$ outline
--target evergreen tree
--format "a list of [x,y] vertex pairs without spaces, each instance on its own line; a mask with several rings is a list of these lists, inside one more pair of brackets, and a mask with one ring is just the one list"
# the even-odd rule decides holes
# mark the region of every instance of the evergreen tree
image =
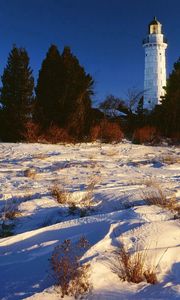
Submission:
[[139,101],[137,107],[136,112],[138,116],[142,116],[144,112],[144,107],[143,109],[144,105],[144,97],[142,96]]
[[65,116],[65,124],[69,129],[71,133],[79,138],[81,138],[88,132],[90,121],[88,117],[91,109],[91,96],[93,93],[93,80],[91,76],[85,72],[84,68],[80,65],[78,60],[71,52],[70,47],[65,47],[62,55],[65,72],[64,98],[65,108],[64,112]]
[[3,127],[3,131],[2,136],[5,141],[18,141],[22,139],[24,135],[26,124],[31,117],[31,106],[33,98],[34,80],[32,75],[32,71],[29,65],[29,58],[27,53],[24,48],[18,48],[14,46],[11,51],[9,55],[7,64],[2,77],[1,99],[2,109]]
[[166,135],[172,135],[172,134],[180,132],[180,80],[180,57],[177,62],[174,64],[174,68],[167,81],[167,85],[165,89],[166,90],[166,94],[162,101],[161,111],[162,117],[162,123],[163,127],[162,129]]
[[64,91],[64,69],[63,65],[62,58],[56,46],[55,45],[51,45],[43,62],[39,74],[36,90],[36,100],[34,116],[36,121],[45,128],[50,126],[52,124],[59,125],[63,124],[64,99],[63,95]]

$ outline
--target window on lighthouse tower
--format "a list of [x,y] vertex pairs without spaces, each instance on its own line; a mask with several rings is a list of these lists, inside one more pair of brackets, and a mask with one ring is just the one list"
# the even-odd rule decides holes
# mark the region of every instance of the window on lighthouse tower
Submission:
[[150,34],[157,34],[161,32],[161,30],[160,25],[156,24],[154,24],[150,26]]

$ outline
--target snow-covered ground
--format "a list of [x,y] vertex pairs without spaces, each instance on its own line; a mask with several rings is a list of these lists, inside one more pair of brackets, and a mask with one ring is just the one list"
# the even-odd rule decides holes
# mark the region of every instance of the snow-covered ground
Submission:
[[[138,145],[134,145],[128,142],[124,142],[120,144],[112,145],[95,143],[70,145],[14,144],[0,143],[0,201],[1,225],[5,212],[13,208],[18,212],[14,220],[6,221],[14,235],[4,238],[0,238],[0,299],[7,300],[27,299],[42,300],[56,300],[60,298],[53,286],[54,280],[51,275],[51,269],[49,260],[55,246],[61,243],[66,239],[71,239],[74,243],[83,235],[90,242],[90,247],[84,254],[82,259],[91,263],[91,280],[93,288],[87,299],[180,299],[180,219],[172,212],[158,206],[148,205],[144,200],[144,193],[150,188],[152,182],[158,183],[165,194],[176,196],[176,201],[180,201],[179,182],[180,178],[179,147],[154,147]],[[156,266],[158,284],[151,285],[144,282],[137,284],[120,281],[117,275],[113,273],[108,263],[114,249],[118,246],[119,242],[123,243],[128,250],[147,250],[147,264]],[[94,208],[82,217],[78,212],[73,215],[69,213],[68,204],[61,205],[52,197],[51,190],[54,185],[66,188],[73,202],[80,203],[87,191],[87,187],[96,182],[93,190],[94,202]],[[28,176],[28,169],[35,176]]]

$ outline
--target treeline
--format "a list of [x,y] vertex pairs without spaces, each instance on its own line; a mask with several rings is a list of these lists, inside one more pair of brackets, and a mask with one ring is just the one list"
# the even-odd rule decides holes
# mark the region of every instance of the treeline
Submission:
[[[148,142],[153,144],[157,144],[161,142],[163,138],[169,138],[171,142],[180,142],[180,57],[175,64],[173,69],[167,81],[167,86],[164,88],[166,92],[165,96],[161,100],[161,104],[156,106],[152,111],[148,111],[144,109],[143,91],[139,91],[135,89],[131,89],[128,94],[128,99],[125,101],[120,98],[114,97],[113,95],[109,95],[100,105],[100,107],[106,115],[110,115],[111,119],[117,120],[121,120],[121,127],[126,136],[135,142],[140,143]],[[124,116],[119,117],[119,114],[124,114]]]
[[18,48],[14,46],[9,55],[7,63],[2,76],[2,84],[0,100],[1,104],[0,117],[0,136],[3,141],[11,141],[13,142],[27,140],[29,139],[33,141],[40,137],[45,139],[51,135],[64,136],[65,140],[71,137],[75,139],[80,140],[89,133],[92,110],[91,105],[91,96],[93,93],[93,80],[91,76],[85,72],[84,68],[80,65],[78,60],[72,53],[69,47],[65,47],[61,55],[56,46],[52,45],[49,49],[42,64],[37,81],[37,85],[34,87],[34,79],[32,74],[32,70],[29,64],[29,58],[27,52],[24,48]]
[[61,54],[56,46],[52,45],[48,50],[45,58],[42,63],[35,87],[32,70],[30,66],[28,52],[23,48],[18,48],[14,45],[9,55],[7,63],[2,76],[2,86],[0,96],[0,140],[7,142],[16,142],[20,141],[37,142],[64,142],[89,141],[100,139],[106,142],[120,141],[124,135],[132,139],[137,142],[144,142],[141,135],[149,135],[151,140],[158,136],[174,137],[179,138],[180,126],[179,118],[180,112],[180,59],[175,63],[174,68],[168,80],[166,90],[166,95],[162,101],[162,105],[158,106],[150,113],[143,109],[143,93],[129,93],[129,101],[124,101],[111,95],[104,100],[100,105],[99,109],[92,108],[92,96],[94,92],[94,81],[90,74],[87,74],[69,47],[65,47]]

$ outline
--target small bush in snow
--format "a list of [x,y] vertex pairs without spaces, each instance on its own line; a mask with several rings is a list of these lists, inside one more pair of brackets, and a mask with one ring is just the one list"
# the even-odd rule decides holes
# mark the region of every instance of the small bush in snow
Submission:
[[155,183],[153,183],[150,189],[142,192],[143,196],[143,199],[150,205],[155,205],[168,209],[172,211],[176,211],[178,208],[176,198],[174,195],[170,197],[167,197],[159,185]]
[[1,238],[6,237],[13,235],[13,234],[12,230],[14,226],[13,221],[13,220],[21,214],[18,208],[18,203],[14,201],[10,201],[6,203],[1,213],[0,218],[0,236]]
[[101,140],[101,141],[106,143],[119,142],[123,140],[124,135],[120,127],[117,123],[108,121],[109,120],[102,120],[99,124],[91,128],[90,133],[90,137],[92,141]]
[[15,201],[7,201],[5,205],[1,214],[1,219],[5,221],[9,220],[13,220],[14,219],[21,214],[18,207],[19,203]]
[[33,143],[38,141],[38,137],[40,133],[40,126],[36,123],[32,121],[28,121],[27,123],[26,121],[24,132],[22,134],[26,141],[30,143]]
[[88,241],[82,236],[79,241],[74,245],[70,240],[66,240],[60,245],[55,248],[52,254],[51,259],[51,264],[54,275],[56,282],[56,284],[60,289],[62,299],[66,295],[74,296],[75,299],[81,295],[85,294],[89,292],[91,286],[89,280],[90,264],[81,264],[80,259],[84,252],[88,249],[89,245]]
[[118,275],[118,276],[122,281],[126,281],[135,283],[139,283],[146,280],[149,283],[153,284],[157,283],[157,279],[155,271],[155,268],[147,267],[146,264],[146,251],[138,251],[138,250],[133,253],[128,252],[123,245],[120,248],[115,251],[114,252],[114,256],[112,260],[110,262],[111,268],[114,273]]
[[97,179],[95,178],[91,180],[87,185],[86,190],[85,188],[85,193],[81,200],[81,207],[83,207],[87,209],[91,209],[94,204],[94,199],[93,194],[94,196],[94,190],[95,186],[97,183]]
[[69,134],[67,130],[63,128],[61,128],[55,125],[51,125],[46,131],[44,134],[39,137],[39,142],[50,143],[54,144],[61,143],[73,143],[74,141],[73,137],[70,135]]
[[29,168],[24,171],[24,176],[29,178],[34,179],[36,176],[36,169],[34,168]]
[[144,126],[146,127],[138,128],[134,131],[133,136],[132,138],[134,143],[140,143],[138,144],[147,143],[153,144],[159,141],[159,135],[156,128],[151,126]]
[[168,155],[160,157],[160,161],[161,161],[166,164],[170,165],[171,164],[179,163],[180,162],[180,158],[178,156],[172,155]]
[[56,200],[59,204],[68,204],[69,202],[70,196],[68,192],[62,187],[58,187],[58,185],[54,185],[51,189],[51,194]]

